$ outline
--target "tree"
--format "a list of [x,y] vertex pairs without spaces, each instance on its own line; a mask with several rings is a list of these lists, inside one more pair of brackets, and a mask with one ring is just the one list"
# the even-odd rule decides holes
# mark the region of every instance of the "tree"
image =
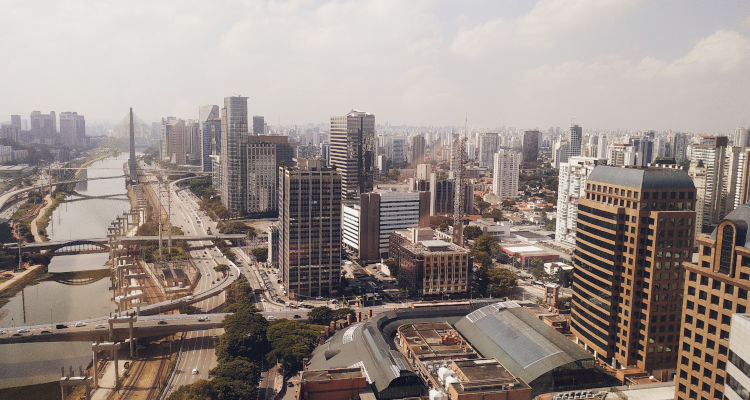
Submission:
[[490,255],[488,253],[479,251],[481,252],[476,252],[474,255],[474,260],[478,263],[483,267],[488,267],[492,265],[492,259]]
[[224,274],[222,275],[226,275],[227,271],[229,270],[229,266],[226,264],[218,264],[220,265],[216,265],[214,268],[215,271]]
[[244,381],[256,385],[259,381],[261,372],[257,365],[243,358],[237,358],[227,362],[221,363],[208,372],[212,378],[221,378]]
[[468,226],[464,228],[464,239],[468,241],[473,240],[480,236],[482,233],[482,229],[476,226]]
[[547,273],[541,260],[533,260],[530,265],[530,271],[534,278],[538,280],[546,282],[550,280],[551,276]]
[[267,339],[271,346],[271,351],[267,354],[266,358],[269,363],[277,362],[281,363],[286,373],[294,372],[302,367],[302,360],[309,355],[310,351],[314,348],[318,341],[320,328],[306,323],[290,320],[281,320],[269,326],[267,333]]
[[484,218],[491,218],[496,222],[500,221],[502,218],[502,211],[499,209],[495,208],[490,211],[490,212],[483,215]]
[[168,400],[211,400],[217,398],[212,386],[212,383],[206,380],[200,380],[192,384],[181,386],[168,397]]
[[319,306],[321,307],[316,307],[310,310],[308,314],[308,322],[315,324],[324,325],[328,325],[333,318],[333,311],[331,308],[324,306]]
[[497,247],[497,243],[496,239],[492,236],[488,234],[482,234],[475,239],[472,247],[472,251],[483,252],[488,254],[492,254],[493,249]]
[[498,297],[504,295],[508,290],[517,286],[518,276],[513,272],[504,268],[493,268],[488,270],[488,285],[490,289],[490,295]]
[[268,249],[266,248],[252,248],[251,252],[254,258],[259,262],[266,262],[268,258]]
[[215,350],[217,357],[220,362],[227,361],[238,357],[242,357],[251,360],[257,360],[264,356],[268,348],[268,344],[266,338],[266,333],[268,322],[253,306],[239,305],[232,315],[227,315],[224,320],[224,324],[225,334],[222,335]]
[[397,259],[393,258],[388,258],[383,261],[383,265],[384,263],[388,268],[390,272],[391,276],[397,276],[398,274],[399,267],[399,263]]
[[491,206],[491,204],[485,201],[479,196],[475,196],[474,206],[476,207],[479,212],[479,214],[484,214],[487,209]]

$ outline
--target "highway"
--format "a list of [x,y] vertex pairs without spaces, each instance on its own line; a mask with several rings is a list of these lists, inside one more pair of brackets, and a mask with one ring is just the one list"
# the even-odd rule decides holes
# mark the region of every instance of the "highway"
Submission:
[[[86,322],[82,321],[42,325],[8,330],[0,328],[0,344],[38,342],[71,341],[109,341],[109,331],[108,316],[94,321]],[[175,314],[137,317],[133,325],[133,337],[165,336],[179,332],[194,330],[202,330],[212,327],[218,327],[223,326],[223,319],[227,314],[218,313],[214,314]],[[112,334],[115,341],[125,341],[129,336],[129,325],[121,322],[114,325]]]
[[[174,377],[169,386],[168,393],[183,385],[190,384],[200,379],[208,379],[208,371],[216,365],[216,357],[214,351],[214,339],[223,333],[223,329],[212,329],[201,331],[192,331],[185,334],[180,361],[176,367]],[[186,190],[179,190],[174,181],[170,183],[167,190],[160,190],[158,181],[151,175],[150,184],[155,193],[159,196],[159,200],[166,211],[170,208],[169,203],[171,196],[171,220],[173,225],[180,227],[185,235],[206,235],[209,227],[212,233],[217,233],[216,224],[201,211],[197,203]],[[223,264],[231,265],[235,270],[231,272],[238,276],[239,271],[235,265],[224,257],[222,253],[209,241],[205,241],[206,249],[189,251],[191,256],[201,275],[195,292],[206,291],[220,278],[220,274],[213,269],[218,265]],[[218,311],[223,305],[225,301],[225,295],[223,290],[218,296],[214,296],[193,305],[205,312],[211,312]],[[195,368],[197,373],[193,374]]]

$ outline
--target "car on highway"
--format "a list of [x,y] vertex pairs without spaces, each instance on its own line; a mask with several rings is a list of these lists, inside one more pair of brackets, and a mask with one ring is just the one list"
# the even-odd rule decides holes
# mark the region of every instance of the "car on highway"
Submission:
[[77,327],[81,327],[86,326],[86,323],[82,322],[76,322],[74,326]]
[[296,314],[294,314],[293,318],[296,319],[300,319],[301,317],[300,315]]
[[169,324],[164,320],[159,320],[158,323],[158,325],[164,325]]
[[6,330],[2,329],[0,329],[0,335],[3,335],[7,333]]
[[26,328],[22,328],[17,331],[19,333],[26,333],[30,332],[30,330]]
[[197,368],[193,368],[195,369],[192,369],[192,375],[197,375],[199,372]]
[[203,317],[199,317],[198,320],[200,322],[204,322],[209,320],[210,319],[206,316],[201,316]]
[[55,327],[57,329],[65,329],[69,327],[65,324],[56,324]]
[[15,337],[19,336],[22,336],[22,334],[18,332],[15,333],[11,335]]
[[276,318],[275,316],[271,315],[266,318],[269,320],[275,320]]
[[95,329],[103,329],[107,327],[103,324],[97,324],[95,327]]
[[47,329],[43,330],[39,333],[44,334],[49,334],[53,333],[49,330],[45,330]]

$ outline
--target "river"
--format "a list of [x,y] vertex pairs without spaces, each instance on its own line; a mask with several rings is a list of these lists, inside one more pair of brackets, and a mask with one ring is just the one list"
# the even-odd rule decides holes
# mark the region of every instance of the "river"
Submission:
[[[115,309],[109,279],[105,278],[82,284],[73,284],[60,278],[60,273],[89,270],[105,269],[108,253],[60,256],[53,258],[48,268],[49,276],[42,277],[27,285],[0,309],[0,327],[5,328],[16,326],[42,324],[90,318],[107,314]],[[63,240],[96,237],[105,237],[110,222],[129,209],[124,178],[96,180],[78,186],[77,191],[83,195],[96,196],[119,194],[116,198],[84,198],[74,195],[69,197],[53,212],[47,232],[51,240]],[[60,378],[60,368],[72,366],[77,371],[79,366],[86,368],[92,359],[91,342],[58,342],[0,345],[0,388],[29,385],[55,381]],[[127,154],[123,152],[120,156],[107,158],[89,165],[88,178],[121,175],[123,163],[127,161]]]

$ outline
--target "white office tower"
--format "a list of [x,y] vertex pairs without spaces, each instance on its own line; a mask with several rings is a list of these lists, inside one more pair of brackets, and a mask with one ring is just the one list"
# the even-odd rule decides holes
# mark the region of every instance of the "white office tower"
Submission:
[[608,143],[607,136],[603,135],[600,135],[598,139],[596,157],[602,159],[606,159],[607,157],[607,149]]
[[559,169],[560,164],[568,161],[569,145],[567,141],[558,140],[555,144],[553,150],[553,166],[555,169]]
[[432,164],[418,164],[417,166],[416,175],[416,179],[419,180],[424,180],[426,181],[430,179],[430,176],[432,172],[431,165]]
[[607,146],[607,165],[612,166],[636,166],[636,150],[633,145],[625,144],[612,144]]
[[688,173],[695,182],[696,190],[696,233],[701,233],[710,230],[724,218],[734,208],[737,186],[737,182],[744,174],[740,171],[742,147],[727,147],[728,138],[724,136],[716,137],[702,137],[700,144],[691,145],[691,161]]
[[221,110],[221,193],[222,204],[231,211],[239,212],[241,214],[245,212],[246,184],[246,170],[244,152],[245,154],[248,134],[248,124],[247,97],[237,96],[224,98],[224,106]]
[[558,196],[555,240],[566,244],[575,245],[575,237],[578,203],[579,198],[585,194],[585,183],[589,175],[597,165],[602,165],[604,160],[590,157],[572,157],[565,163],[560,163],[559,174]]
[[518,185],[520,169],[521,153],[516,151],[505,149],[501,149],[494,155],[493,172],[493,192],[502,199],[516,198],[518,195]]
[[735,129],[734,146],[745,147],[750,146],[750,128],[739,127]]
[[495,153],[497,152],[499,145],[499,138],[498,133],[483,133],[479,138],[479,167],[485,167],[490,168],[493,162]]
[[750,397],[750,355],[750,314],[732,314],[730,323],[728,362],[726,366],[727,377],[724,388],[724,399],[729,400],[740,400]]
[[690,142],[690,139],[687,134],[683,133],[676,133],[671,135],[670,134],[671,155],[675,160],[678,164],[682,164],[683,162],[687,161],[687,154]]

